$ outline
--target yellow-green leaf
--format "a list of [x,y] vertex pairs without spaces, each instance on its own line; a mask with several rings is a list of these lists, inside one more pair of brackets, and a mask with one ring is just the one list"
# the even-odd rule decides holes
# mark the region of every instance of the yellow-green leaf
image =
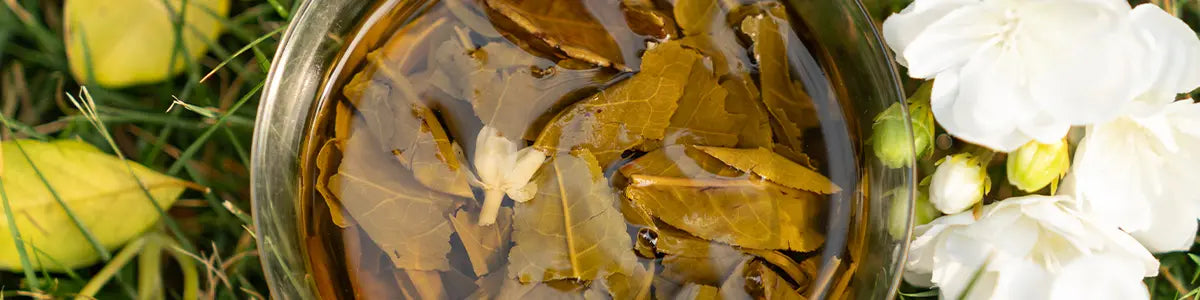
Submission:
[[[47,142],[28,140],[0,142],[3,151],[2,172],[0,178],[18,228],[34,268],[59,271],[86,266],[98,261],[99,257],[83,234],[51,193],[51,188],[105,249],[113,249],[141,234],[158,221],[160,214],[146,197],[146,190],[163,210],[170,206],[190,183],[162,174],[133,162],[128,162],[133,174],[129,173],[125,162],[82,141],[66,140]],[[13,238],[8,234],[0,234],[0,268],[11,270],[22,269]],[[34,171],[35,166],[50,184],[49,189]],[[0,221],[0,232],[8,232],[8,221]],[[15,143],[19,143],[28,159],[22,153]],[[145,187],[145,191],[139,186],[138,181]],[[8,218],[0,213],[0,218]]]
[[485,2],[491,13],[493,23],[506,37],[519,43],[530,44],[534,49],[566,58],[573,58],[600,66],[611,66],[619,70],[637,69],[637,58],[636,53],[642,42],[625,23],[617,1],[611,0],[486,0]]
[[797,288],[773,270],[765,263],[758,259],[751,259],[744,262],[736,268],[733,274],[727,278],[720,288],[721,299],[766,299],[799,300],[806,299]]
[[[113,88],[162,81],[184,70],[186,65],[204,56],[210,42],[214,42],[221,29],[220,18],[225,18],[230,5],[228,0],[188,0],[185,8],[182,0],[73,0],[66,2],[64,9],[64,36],[70,69],[76,80],[82,83],[91,83]],[[183,10],[182,44],[187,53],[176,51],[176,22]]]
[[664,222],[698,237],[717,242],[755,249],[786,249],[803,252],[814,250],[823,243],[822,225],[818,217],[824,209],[824,199],[813,193],[794,189],[742,173],[726,166],[703,152],[681,146],[668,146],[645,155],[622,167],[620,171],[632,181],[625,190],[625,195],[647,209],[649,213]]
[[831,194],[841,191],[841,188],[832,183],[828,178],[813,170],[786,158],[779,154],[765,148],[745,149],[697,146],[696,148],[701,150],[708,154],[741,171],[755,174],[773,182],[792,188],[824,194]]
[[706,67],[704,60],[698,60],[694,63],[683,94],[678,102],[678,107],[670,121],[664,142],[671,144],[702,145],[727,147],[737,145],[738,137],[747,116],[728,113],[726,106],[726,99],[729,94],[723,86],[719,84],[712,70]]
[[342,153],[337,139],[330,139],[321,147],[316,158],[316,162],[318,173],[316,180],[316,189],[324,200],[329,208],[332,222],[336,225],[344,228],[353,225],[353,219],[348,217],[348,214],[335,193],[329,189],[329,178],[337,173],[338,165],[342,159]]
[[727,244],[715,243],[695,237],[678,229],[665,225],[658,227],[655,248],[658,252],[665,254],[662,260],[663,269],[662,276],[680,282],[692,282],[709,285],[719,285],[724,278],[743,260],[749,256]]
[[635,262],[630,239],[625,230],[625,225],[616,206],[617,199],[594,157],[584,149],[571,154],[559,153],[541,169],[534,179],[539,188],[536,196],[527,202],[516,204],[515,209],[513,238],[516,244],[510,251],[508,273],[525,283],[562,279],[595,280],[624,270]]
[[647,51],[643,60],[643,68],[641,72],[569,107],[554,118],[542,132],[534,146],[547,153],[564,152],[580,147],[588,149],[595,155],[602,166],[606,166],[619,157],[622,152],[650,140],[661,140],[677,107],[691,69],[701,57],[696,51],[682,48],[678,43],[667,42]]
[[718,288],[713,286],[689,283],[678,291],[673,299],[680,300],[714,300],[721,299]]

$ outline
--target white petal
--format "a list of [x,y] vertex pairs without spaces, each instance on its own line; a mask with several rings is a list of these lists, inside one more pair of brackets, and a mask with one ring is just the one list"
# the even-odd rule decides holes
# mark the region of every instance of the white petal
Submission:
[[1174,100],[1175,94],[1188,92],[1200,85],[1200,42],[1195,33],[1184,22],[1170,15],[1157,6],[1150,4],[1143,4],[1134,8],[1130,14],[1130,18],[1136,29],[1142,33],[1150,44],[1145,65],[1152,67],[1148,75],[1152,80],[1148,96],[1141,97],[1148,101],[1168,103]]
[[530,181],[535,172],[538,170],[547,157],[546,154],[531,147],[527,147],[514,154],[515,161],[510,170],[504,170],[509,173],[505,181],[519,185],[523,185]]
[[1050,286],[1051,274],[1043,267],[1027,259],[1003,263],[994,263],[989,265],[989,268],[994,267],[998,267],[997,274],[996,293],[992,299],[1044,299],[1047,291]]
[[942,297],[946,299],[956,299],[970,288],[972,281],[980,275],[980,270],[985,264],[993,252],[991,245],[980,241],[959,231],[945,232],[945,241],[936,248],[937,252],[934,257],[935,268],[931,279],[940,289]]
[[1188,198],[1194,202],[1182,201],[1170,201],[1173,199],[1158,199],[1151,201],[1152,221],[1149,227],[1143,230],[1131,232],[1132,236],[1149,250],[1156,253],[1175,251],[1186,251],[1194,244],[1197,230],[1197,223],[1194,194],[1191,196],[1171,195],[1167,198]]
[[[937,75],[931,95],[931,105],[935,118],[950,134],[967,141],[1000,151],[1013,151],[1033,139],[1018,130],[1018,126],[1023,123],[1036,112],[1036,108],[1027,102],[1029,97],[1020,92],[1024,90],[1017,81],[1021,71],[1013,69],[1013,63],[1002,57],[996,49],[985,51],[974,58],[962,68],[961,72],[948,71]],[[1056,134],[1062,128],[1045,128],[1056,132],[1050,134]]]
[[477,174],[479,178],[485,185],[498,183],[506,170],[501,170],[505,167],[512,164],[508,162],[510,159],[511,153],[515,151],[513,143],[502,137],[496,129],[485,125],[480,131],[477,137],[476,146],[472,159]]
[[1076,125],[1108,120],[1117,116],[1122,106],[1132,100],[1137,93],[1136,83],[1129,80],[1129,75],[1140,69],[1139,62],[1128,57],[1140,57],[1145,51],[1130,27],[1126,14],[1093,2],[1079,1],[1037,1],[1020,7],[1015,14],[1020,16],[1020,24],[1009,45],[1020,54],[1033,102],[1055,118]]
[[953,10],[972,3],[978,3],[978,0],[923,0],[914,2],[900,12],[892,15],[885,20],[882,26],[882,30],[885,40],[891,49],[897,54],[896,59],[899,64],[907,66],[907,62],[902,54],[909,44],[932,23],[940,19]]
[[[1149,226],[1151,221],[1149,202],[1153,186],[1159,184],[1155,169],[1162,163],[1150,146],[1153,142],[1131,121],[1118,120],[1113,122],[1090,126],[1085,137],[1077,148],[1072,166],[1073,185],[1078,199],[1080,208],[1095,219],[1128,230],[1140,230]],[[1114,176],[1114,174],[1124,174],[1124,176]]]
[[903,278],[911,284],[927,287],[932,286],[931,278],[934,268],[934,256],[937,251],[937,246],[941,244],[944,239],[942,233],[948,230],[961,230],[962,226],[975,222],[974,217],[969,213],[942,216],[927,224],[914,228],[914,239],[910,244],[910,250]]
[[1077,259],[1067,264],[1053,281],[1050,295],[1050,299],[1148,299],[1149,295],[1142,281],[1137,263],[1124,260],[1118,257],[1102,256],[1090,256]]
[[958,8],[947,14],[939,20],[930,25],[913,40],[908,45],[902,54],[908,63],[910,77],[918,78],[929,78],[943,71],[961,66],[977,52],[988,44],[993,35],[1001,30],[1003,25],[1003,11],[996,10],[982,5],[976,5]]

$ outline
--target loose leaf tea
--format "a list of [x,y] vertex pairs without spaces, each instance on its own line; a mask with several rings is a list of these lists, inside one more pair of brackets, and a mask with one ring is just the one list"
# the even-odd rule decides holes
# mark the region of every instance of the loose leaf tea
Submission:
[[563,279],[594,280],[616,272],[623,272],[635,262],[629,237],[624,230],[624,225],[617,209],[617,197],[609,187],[607,179],[603,177],[597,160],[586,149],[569,154],[561,153],[546,164],[534,179],[539,187],[537,195],[527,202],[516,205],[513,238],[519,243],[509,252],[510,272],[523,282],[543,281]]
[[[322,295],[330,298],[539,299],[799,299],[813,291],[843,290],[862,250],[845,257],[847,240],[834,221],[849,222],[844,216],[829,213],[835,193],[848,193],[825,176],[822,170],[858,170],[826,158],[857,153],[839,153],[826,146],[817,113],[801,82],[826,79],[802,77],[821,73],[814,59],[799,59],[809,49],[781,4],[751,0],[725,1],[683,0],[447,0],[380,11],[379,24],[362,28],[355,47],[346,49],[343,73],[331,74],[332,89],[318,106],[305,151],[303,221],[311,263],[327,273],[313,278]],[[835,254],[833,266],[819,265]]]
[[538,138],[534,146],[548,153],[567,151],[577,147],[588,148],[602,165],[606,166],[617,158],[623,152],[650,140],[661,140],[678,105],[679,99],[692,69],[702,57],[693,50],[685,49],[676,43],[668,42],[647,51],[643,61],[643,70],[632,77],[575,104],[555,117]]
[[455,197],[432,190],[419,183],[410,171],[406,171],[402,164],[388,153],[378,149],[370,135],[356,134],[348,141],[338,173],[329,179],[330,188],[360,226],[390,258],[395,267],[418,270],[446,270],[450,267],[445,255],[450,251],[449,238],[453,231],[449,221],[446,217],[456,203]]

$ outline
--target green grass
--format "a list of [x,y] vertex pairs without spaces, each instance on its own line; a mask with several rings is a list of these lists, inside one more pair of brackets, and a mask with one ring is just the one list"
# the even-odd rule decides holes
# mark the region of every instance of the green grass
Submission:
[[[111,255],[103,250],[104,263],[64,273],[37,272],[27,267],[36,262],[51,264],[57,263],[36,251],[20,251],[26,271],[18,273],[0,271],[0,296],[24,296],[70,298],[77,295],[105,299],[145,298],[161,293],[168,299],[235,299],[258,298],[268,294],[259,264],[249,217],[249,156],[248,148],[260,91],[276,45],[298,0],[231,1],[230,14],[220,20],[226,31],[216,40],[206,41],[210,49],[197,63],[187,65],[183,73],[165,82],[118,89],[82,84],[70,74],[63,42],[62,1],[40,0],[0,1],[0,120],[3,139],[25,138],[41,140],[79,138],[131,162],[139,163],[161,172],[208,187],[207,192],[187,191],[173,207],[162,211],[162,221],[149,232]],[[172,22],[176,36],[195,30],[178,18]],[[11,215],[8,196],[0,192],[6,215]],[[188,57],[183,45],[175,44],[175,56]],[[15,229],[7,233],[14,238],[20,235]]]

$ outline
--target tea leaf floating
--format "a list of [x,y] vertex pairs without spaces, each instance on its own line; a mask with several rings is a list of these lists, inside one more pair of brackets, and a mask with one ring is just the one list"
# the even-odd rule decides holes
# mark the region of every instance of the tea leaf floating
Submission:
[[555,117],[542,132],[534,146],[548,153],[565,152],[578,147],[586,148],[595,155],[601,166],[606,166],[618,157],[624,151],[639,145],[648,140],[661,140],[677,107],[691,69],[702,57],[695,51],[683,48],[678,43],[668,42],[648,50],[644,57],[642,71],[617,84],[573,105]]
[[756,259],[752,259],[742,262],[728,279],[720,287],[721,296],[725,299],[780,299],[793,300],[808,299],[799,293],[795,287],[760,260]]
[[694,237],[677,229],[666,226],[658,226],[656,248],[659,253],[667,254],[663,257],[662,264],[664,268],[662,276],[679,282],[694,282],[702,284],[717,285],[742,261],[750,256],[726,244],[716,243]]
[[513,210],[505,207],[500,209],[496,223],[490,226],[477,225],[478,213],[459,210],[451,220],[454,228],[462,242],[466,250],[475,274],[481,277],[502,266],[500,261],[507,256],[511,239]]
[[616,207],[616,196],[609,187],[608,180],[603,177],[599,166],[592,154],[585,149],[568,154],[559,153],[539,171],[534,180],[539,187],[537,195],[528,202],[518,203],[515,207],[513,239],[516,243],[509,255],[509,272],[523,282],[547,281],[561,279],[593,280],[624,270],[635,262],[629,237],[626,233],[624,223]]
[[679,146],[669,146],[647,154],[621,168],[622,173],[632,180],[626,191],[626,196],[648,209],[650,213],[668,224],[702,238],[748,248],[765,249],[786,249],[803,252],[814,250],[823,243],[824,238],[816,218],[823,209],[823,201],[815,194],[744,175],[728,176],[738,171],[731,169],[710,171],[700,166],[712,166],[715,159],[701,152]]
[[695,147],[741,171],[753,173],[773,182],[792,188],[824,194],[832,194],[842,190],[823,175],[788,159],[766,148],[748,149],[725,148],[698,146]]
[[[347,96],[362,118],[362,126],[356,126],[363,131],[368,132],[379,145],[378,149],[389,152],[406,168],[411,170],[417,181],[429,188],[461,197],[472,197],[465,170],[458,159],[462,154],[451,144],[445,130],[431,110],[419,103],[419,96],[415,95],[407,79],[376,60],[375,69],[359,73],[345,89],[361,91],[361,93],[346,92]],[[372,84],[372,77],[377,75],[396,86]]]
[[655,264],[651,263],[644,267],[641,263],[637,263],[624,273],[619,272],[608,275],[604,280],[595,283],[608,292],[612,299],[650,299],[652,283],[655,276]]
[[342,161],[337,174],[329,178],[329,187],[365,232],[388,256],[396,268],[419,270],[445,270],[449,268],[446,256],[450,249],[449,241],[452,229],[446,216],[454,207],[456,198],[430,189],[420,184],[408,170],[389,153],[382,150],[365,131],[358,131],[347,142]]
[[747,116],[731,114],[726,110],[726,100],[728,93],[718,82],[712,71],[706,67],[704,60],[696,60],[691,69],[686,88],[678,103],[679,107],[673,115],[668,126],[665,139],[668,144],[689,144],[732,147],[738,143],[738,135]]
[[490,273],[476,281],[480,288],[474,293],[467,297],[467,299],[483,300],[498,299],[554,299],[575,300],[608,299],[602,291],[582,286],[571,280],[564,280],[545,282],[524,283],[503,271]]
[[[146,198],[146,191],[153,197],[153,202],[166,210],[191,183],[167,176],[133,162],[128,162],[132,175],[123,160],[103,152],[91,145],[81,141],[63,140],[44,142],[29,140],[11,140],[0,143],[3,153],[0,176],[6,197],[10,203],[17,227],[26,246],[26,252],[44,257],[53,257],[54,261],[31,259],[32,269],[62,271],[86,266],[99,261],[99,256],[38,175],[40,173],[63,202],[105,248],[112,249],[141,234],[158,221],[159,213]],[[23,269],[11,235],[0,234],[0,268],[17,271]],[[0,232],[7,232],[8,222],[0,220]]]
[[[486,5],[495,12],[492,23],[503,29],[500,33],[508,35],[509,39],[531,43],[533,47],[554,51],[561,51],[565,57],[577,59],[600,66],[610,66],[620,70],[630,70],[617,37],[613,36],[603,23],[588,9],[593,6],[599,9],[618,9],[615,1],[577,0],[485,0]],[[515,38],[512,34],[535,37],[530,39]],[[608,5],[590,5],[588,2],[600,2]],[[629,42],[629,37],[620,37],[622,41]]]
[[798,49],[792,49],[788,47],[803,47],[795,37],[793,32],[787,26],[787,20],[770,13],[764,13],[746,18],[742,21],[742,30],[754,40],[754,56],[760,67],[761,91],[762,99],[779,128],[777,135],[782,144],[798,149],[802,148],[802,139],[805,130],[818,126],[815,110],[809,97],[803,90],[801,85],[791,76],[792,69],[788,51],[802,51]]
[[342,153],[337,139],[329,139],[321,148],[318,153],[316,160],[316,164],[319,171],[316,181],[316,189],[322,195],[329,209],[331,215],[331,219],[335,225],[345,228],[353,225],[353,219],[348,217],[345,208],[338,199],[335,192],[329,189],[329,178],[337,173],[337,165],[342,159]]
[[680,300],[713,300],[722,299],[717,287],[712,286],[689,283],[678,291],[673,299]]

